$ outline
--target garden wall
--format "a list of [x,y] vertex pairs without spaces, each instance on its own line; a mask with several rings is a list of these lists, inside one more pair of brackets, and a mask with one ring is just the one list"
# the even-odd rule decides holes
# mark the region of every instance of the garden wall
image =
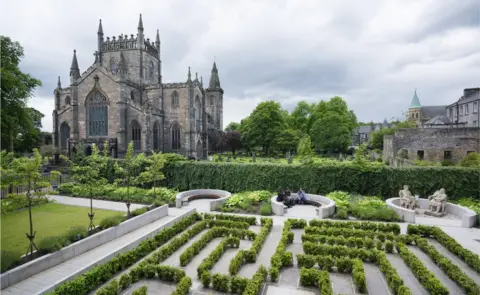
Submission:
[[398,192],[406,183],[414,195],[427,196],[444,187],[450,199],[465,197],[480,199],[480,169],[456,167],[407,167],[395,168],[387,166],[379,167],[373,167],[369,166],[361,167],[345,162],[333,165],[309,165],[220,163],[198,162],[176,162],[165,167],[166,185],[181,191],[204,188],[221,189],[234,193],[247,190],[270,190],[275,192],[282,188],[289,187],[294,190],[302,188],[312,194],[324,195],[332,191],[338,190],[370,196],[380,196],[386,199],[398,196]]
[[164,217],[168,215],[168,205],[164,205],[123,222],[117,226],[107,229],[79,241],[50,254],[46,255],[1,274],[1,289],[5,288],[26,279],[27,278],[66,261],[104,244],[141,227]]

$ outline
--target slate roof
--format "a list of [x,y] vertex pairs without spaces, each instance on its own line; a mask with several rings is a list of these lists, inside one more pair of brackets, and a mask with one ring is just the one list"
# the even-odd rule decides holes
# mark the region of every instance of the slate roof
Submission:
[[437,116],[444,116],[446,113],[446,106],[423,106],[422,108],[421,106],[422,116],[424,118],[433,118]]
[[431,119],[424,123],[426,125],[447,125],[452,124],[451,120],[446,116],[444,115],[440,115],[442,116],[437,116]]
[[450,107],[456,105],[458,102],[458,105],[460,105],[471,102],[480,100],[480,88],[479,91],[476,91],[472,93],[468,96],[466,97],[462,96],[459,100],[447,106]]

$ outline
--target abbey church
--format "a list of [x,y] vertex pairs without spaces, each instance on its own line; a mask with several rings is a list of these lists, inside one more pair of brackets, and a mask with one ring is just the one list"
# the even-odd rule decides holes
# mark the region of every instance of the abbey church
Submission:
[[137,35],[122,35],[104,38],[103,27],[100,19],[97,35],[97,45],[94,62],[82,75],[78,64],[75,49],[70,70],[70,86],[63,89],[59,78],[57,87],[54,91],[55,101],[55,108],[53,112],[54,144],[63,153],[69,154],[76,151],[79,146],[87,147],[95,142],[101,149],[105,141],[109,141],[109,148],[114,156],[122,157],[125,153],[129,142],[133,141],[135,151],[149,153],[153,151],[174,152],[204,160],[220,136],[223,126],[223,90],[220,85],[218,70],[214,61],[207,89],[203,85],[203,79],[199,80],[197,73],[193,79],[189,67],[186,82],[162,83],[162,68],[160,40],[158,29],[155,42],[145,37],[141,14],[140,16]]

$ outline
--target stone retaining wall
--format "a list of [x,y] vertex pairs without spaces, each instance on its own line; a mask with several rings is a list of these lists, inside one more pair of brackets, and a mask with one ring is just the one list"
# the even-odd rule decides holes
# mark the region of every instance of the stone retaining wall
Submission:
[[1,284],[1,289],[6,288],[50,268],[55,266],[95,248],[133,231],[141,227],[164,217],[168,215],[168,204],[149,211],[141,215],[132,218],[114,227],[102,231],[65,247],[58,251],[43,256],[30,262],[26,263],[4,273],[0,276]]
[[231,196],[230,192],[222,190],[210,189],[200,189],[196,190],[191,190],[178,193],[176,197],[176,207],[181,209],[183,201],[188,201],[189,197],[200,195],[210,196],[212,195],[220,197],[210,201],[210,211],[214,211],[217,208],[224,204],[226,200]]

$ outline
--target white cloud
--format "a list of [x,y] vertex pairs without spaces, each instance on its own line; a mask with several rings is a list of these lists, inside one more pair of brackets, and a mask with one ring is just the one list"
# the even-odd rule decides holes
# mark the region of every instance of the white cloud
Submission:
[[3,3],[0,25],[4,34],[21,43],[25,49],[25,57],[21,68],[44,81],[44,86],[37,91],[37,97],[31,100],[31,105],[45,113],[43,124],[45,130],[51,130],[51,114],[54,105],[52,92],[56,85],[57,76],[61,76],[63,85],[68,85],[68,75],[73,48],[77,49],[81,71],[85,70],[94,60],[98,19],[102,19],[105,37],[122,34],[136,34],[138,14],[142,12],[146,36],[153,39],[158,27],[162,41],[163,78],[167,81],[185,81],[188,65],[208,83],[212,63],[215,55],[225,96],[224,105],[224,126],[233,121],[239,121],[250,113],[258,102],[273,97],[289,108],[301,99],[314,101],[336,95],[343,96],[361,121],[367,121],[400,116],[410,102],[414,88],[418,88],[422,105],[449,104],[461,95],[463,88],[480,86],[480,21],[477,15],[480,5],[476,0],[419,1],[415,0],[358,1],[352,0],[341,1],[291,0],[238,1],[226,0],[198,1],[177,0],[153,1],[97,1],[67,2],[59,0],[30,1],[18,0]]

